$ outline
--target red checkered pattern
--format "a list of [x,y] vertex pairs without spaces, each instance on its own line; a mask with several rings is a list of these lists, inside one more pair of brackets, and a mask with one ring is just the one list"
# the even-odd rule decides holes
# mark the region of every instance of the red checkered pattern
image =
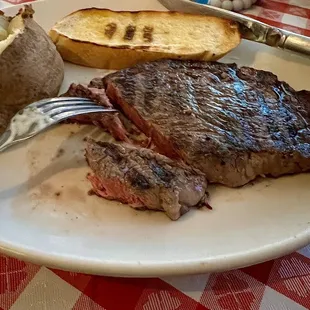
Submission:
[[310,246],[288,256],[254,266],[218,274],[205,274],[196,276],[142,279],[134,278],[117,278],[94,276],[67,272],[40,267],[0,255],[0,310],[39,310],[43,309],[52,310],[134,310],[255,310],[260,309],[295,310],[310,309]]
[[[143,279],[123,279],[85,275],[48,269],[30,264],[0,255],[0,310],[39,310],[43,309],[52,310],[129,310],[133,309],[142,310],[256,310],[280,309],[295,310],[310,309],[310,246],[288,256],[251,267],[219,274],[205,274],[197,276]],[[249,10],[245,14],[272,25],[306,35],[310,37],[310,0],[261,0],[258,4]],[[0,9],[19,3],[30,2],[29,0],[0,0]]]
[[250,9],[243,13],[247,15],[270,25],[304,35],[310,36],[310,0],[259,0],[257,4]]

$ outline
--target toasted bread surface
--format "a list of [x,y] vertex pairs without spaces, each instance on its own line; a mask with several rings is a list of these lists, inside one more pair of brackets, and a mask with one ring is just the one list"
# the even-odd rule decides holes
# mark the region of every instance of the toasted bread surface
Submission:
[[165,58],[177,59],[210,60],[216,60],[223,56],[239,44],[241,39],[239,29],[236,23],[216,17],[170,12],[144,11],[130,12],[118,12],[105,9],[90,8],[77,11],[67,16],[56,24],[50,31],[50,35],[62,56],[66,60],[78,64],[91,67],[111,69],[119,69],[134,65],[139,62],[147,61]]

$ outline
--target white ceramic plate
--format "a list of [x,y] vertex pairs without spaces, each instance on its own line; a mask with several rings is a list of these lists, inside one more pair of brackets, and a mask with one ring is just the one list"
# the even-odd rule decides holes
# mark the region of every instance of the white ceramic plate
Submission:
[[[58,268],[97,274],[124,276],[155,276],[220,271],[249,265],[271,259],[295,250],[310,243],[310,174],[283,177],[276,180],[266,179],[240,189],[231,189],[220,186],[210,188],[212,211],[204,209],[191,211],[176,222],[171,221],[162,213],[140,212],[115,202],[111,202],[86,194],[90,186],[85,177],[88,169],[83,158],[83,137],[91,135],[97,139],[103,133],[95,127],[62,125],[28,142],[0,155],[0,248],[2,252],[32,262]],[[309,89],[310,61],[306,59],[250,42],[244,42],[222,61],[238,63],[272,71],[297,89]],[[144,9],[164,9],[154,0],[87,1],[83,0],[68,1],[52,0],[35,5],[37,21],[48,30],[58,19],[75,9],[92,6],[129,10]],[[72,82],[87,82],[93,77],[104,74],[101,70],[89,69],[67,64],[63,91]]]

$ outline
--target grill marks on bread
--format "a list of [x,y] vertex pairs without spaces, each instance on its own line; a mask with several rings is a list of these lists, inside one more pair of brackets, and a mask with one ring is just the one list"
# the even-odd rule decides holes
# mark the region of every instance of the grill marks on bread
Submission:
[[[124,30],[123,39],[126,41],[132,41],[136,35],[137,33],[137,27],[133,25],[127,25]],[[143,27],[142,32],[142,38],[143,42],[145,42],[149,43],[153,41],[153,34],[154,28],[151,26],[147,26],[147,25]],[[107,24],[106,25],[104,29],[104,33],[107,38],[112,39],[114,35],[117,31],[118,30],[117,25],[116,23],[112,22]]]
[[154,28],[149,26],[145,26],[143,29],[143,38],[145,42],[152,42],[153,40],[153,32]]
[[116,32],[117,28],[117,24],[115,23],[110,23],[106,25],[105,28],[105,35],[110,39],[112,39],[115,32]]
[[124,40],[131,41],[133,38],[135,34],[136,30],[136,26],[130,25],[128,25],[125,30],[124,39]]

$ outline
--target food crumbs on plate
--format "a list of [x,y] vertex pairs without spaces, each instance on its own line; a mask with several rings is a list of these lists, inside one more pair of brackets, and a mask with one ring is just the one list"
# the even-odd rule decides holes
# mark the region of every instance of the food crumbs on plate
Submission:
[[96,194],[93,189],[91,189],[86,193],[90,196],[96,195]]
[[207,209],[212,210],[214,209],[208,204],[210,203],[206,202],[205,202],[204,206],[205,205]]
[[[201,208],[205,207],[210,210],[214,210],[213,209],[207,201],[208,200],[203,200],[205,201],[201,201],[197,206],[196,205],[197,209],[201,209]],[[208,198],[207,196],[206,199]]]
[[57,158],[61,157],[65,152],[66,151],[62,148],[61,148],[57,151],[56,158]]

